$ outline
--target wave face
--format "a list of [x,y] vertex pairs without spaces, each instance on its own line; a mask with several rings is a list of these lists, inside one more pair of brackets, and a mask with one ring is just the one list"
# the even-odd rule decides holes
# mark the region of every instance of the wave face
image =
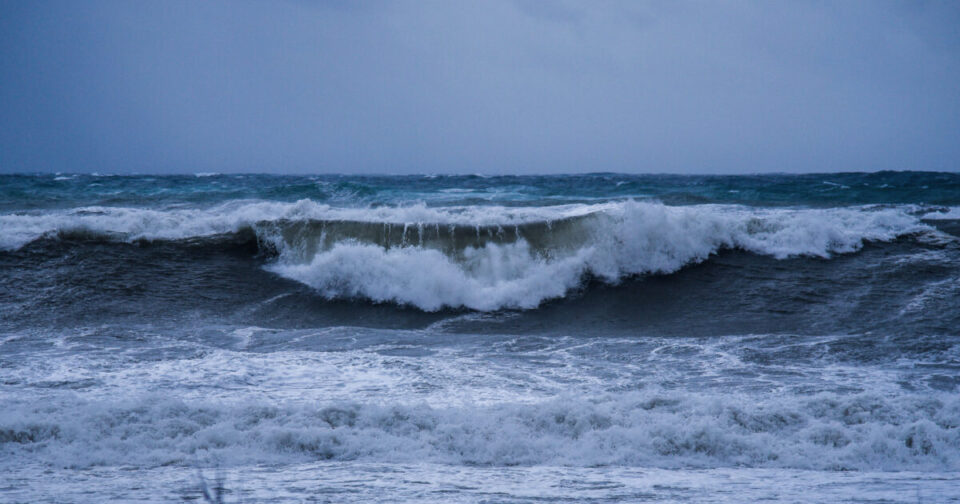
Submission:
[[628,201],[598,204],[511,208],[502,206],[429,208],[425,206],[365,208],[338,208],[305,200],[292,203],[264,202],[229,203],[209,209],[161,210],[101,207],[0,217],[3,228],[2,245],[13,249],[44,237],[130,241],[191,241],[252,232],[261,247],[277,255],[267,270],[310,286],[328,298],[355,298],[412,305],[427,311],[460,307],[486,311],[507,308],[533,309],[546,300],[562,297],[591,277],[613,284],[630,276],[673,273],[687,265],[699,263],[723,249],[737,249],[781,259],[796,256],[824,257],[857,251],[868,241],[889,241],[905,235],[938,234],[903,208],[763,209],[724,205],[668,206],[661,203]]

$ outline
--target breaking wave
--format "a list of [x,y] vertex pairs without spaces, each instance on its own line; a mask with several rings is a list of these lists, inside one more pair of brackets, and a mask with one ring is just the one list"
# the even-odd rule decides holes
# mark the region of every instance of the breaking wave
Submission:
[[729,205],[670,206],[658,203],[632,201],[540,207],[498,207],[494,206],[339,208],[304,200],[294,203],[239,201],[208,209],[175,209],[159,210],[107,207],[90,207],[65,211],[0,215],[0,247],[15,249],[42,238],[90,238],[113,241],[198,240],[248,233],[271,258],[267,270],[310,286],[328,298],[356,298],[412,305],[427,311],[463,307],[482,311],[506,308],[533,309],[547,300],[561,297],[591,277],[613,284],[629,276],[672,273],[724,249],[737,249],[781,259],[799,255],[823,257],[856,251],[869,241],[889,241],[905,235],[937,235],[937,231],[921,221],[910,208],[852,207],[826,209],[766,209]]
[[18,464],[28,459],[61,467],[112,465],[158,466],[208,460],[230,465],[298,460],[353,460],[387,462],[428,462],[481,465],[615,465],[661,467],[765,467],[831,470],[960,470],[960,401],[955,394],[920,394],[891,397],[865,393],[846,397],[826,393],[805,397],[759,398],[734,395],[712,396],[682,392],[651,391],[590,398],[560,398],[543,403],[435,408],[425,405],[377,405],[346,402],[327,405],[199,404],[159,398],[114,402],[81,402],[58,405],[11,405],[0,413],[0,450]]

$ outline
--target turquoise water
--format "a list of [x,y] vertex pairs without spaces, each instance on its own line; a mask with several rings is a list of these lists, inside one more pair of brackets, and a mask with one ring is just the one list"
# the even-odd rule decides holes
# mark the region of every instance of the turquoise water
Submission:
[[720,203],[756,205],[802,205],[821,206],[867,204],[899,204],[960,205],[960,173],[880,172],[797,175],[705,176],[596,174],[561,176],[432,176],[277,176],[273,175],[129,176],[71,175],[0,175],[0,204],[9,209],[48,208],[90,205],[126,205],[209,204],[237,199],[261,199],[281,201],[295,201],[301,199],[348,205],[383,205],[422,201],[432,205],[493,204],[518,205],[541,205],[629,198],[658,200],[673,204]]

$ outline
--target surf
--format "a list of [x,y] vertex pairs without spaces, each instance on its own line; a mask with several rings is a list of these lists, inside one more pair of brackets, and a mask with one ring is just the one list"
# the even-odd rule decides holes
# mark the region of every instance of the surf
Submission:
[[819,209],[801,208],[759,208],[731,205],[672,206],[657,202],[633,201],[530,207],[473,206],[431,207],[424,205],[366,208],[335,207],[305,199],[292,203],[261,201],[236,201],[205,209],[155,209],[96,207],[0,215],[0,243],[13,251],[38,240],[104,241],[126,243],[164,242],[196,245],[211,241],[254,242],[259,253],[268,258],[264,267],[276,275],[305,284],[328,299],[354,299],[410,305],[426,311],[455,308],[489,311],[504,309],[534,309],[545,301],[563,297],[586,282],[596,280],[611,284],[636,276],[673,273],[691,264],[699,264],[723,250],[739,250],[780,259],[801,256],[825,258],[855,252],[869,242],[887,242],[906,236],[944,241],[952,239],[922,221],[916,208],[867,206]]

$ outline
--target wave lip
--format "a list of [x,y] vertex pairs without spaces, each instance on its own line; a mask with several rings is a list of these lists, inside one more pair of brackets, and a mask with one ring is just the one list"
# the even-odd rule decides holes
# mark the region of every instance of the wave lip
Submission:
[[254,200],[236,200],[210,208],[185,208],[175,207],[164,209],[94,206],[63,210],[22,212],[0,215],[0,249],[15,250],[35,240],[75,231],[110,237],[118,241],[151,240],[180,240],[234,233],[243,229],[263,227],[278,222],[328,221],[332,222],[351,221],[391,226],[455,225],[460,226],[513,226],[533,222],[543,222],[579,216],[603,210],[610,204],[586,205],[563,205],[552,207],[428,207],[422,204],[405,206],[366,208],[336,207],[307,200],[291,203]]

